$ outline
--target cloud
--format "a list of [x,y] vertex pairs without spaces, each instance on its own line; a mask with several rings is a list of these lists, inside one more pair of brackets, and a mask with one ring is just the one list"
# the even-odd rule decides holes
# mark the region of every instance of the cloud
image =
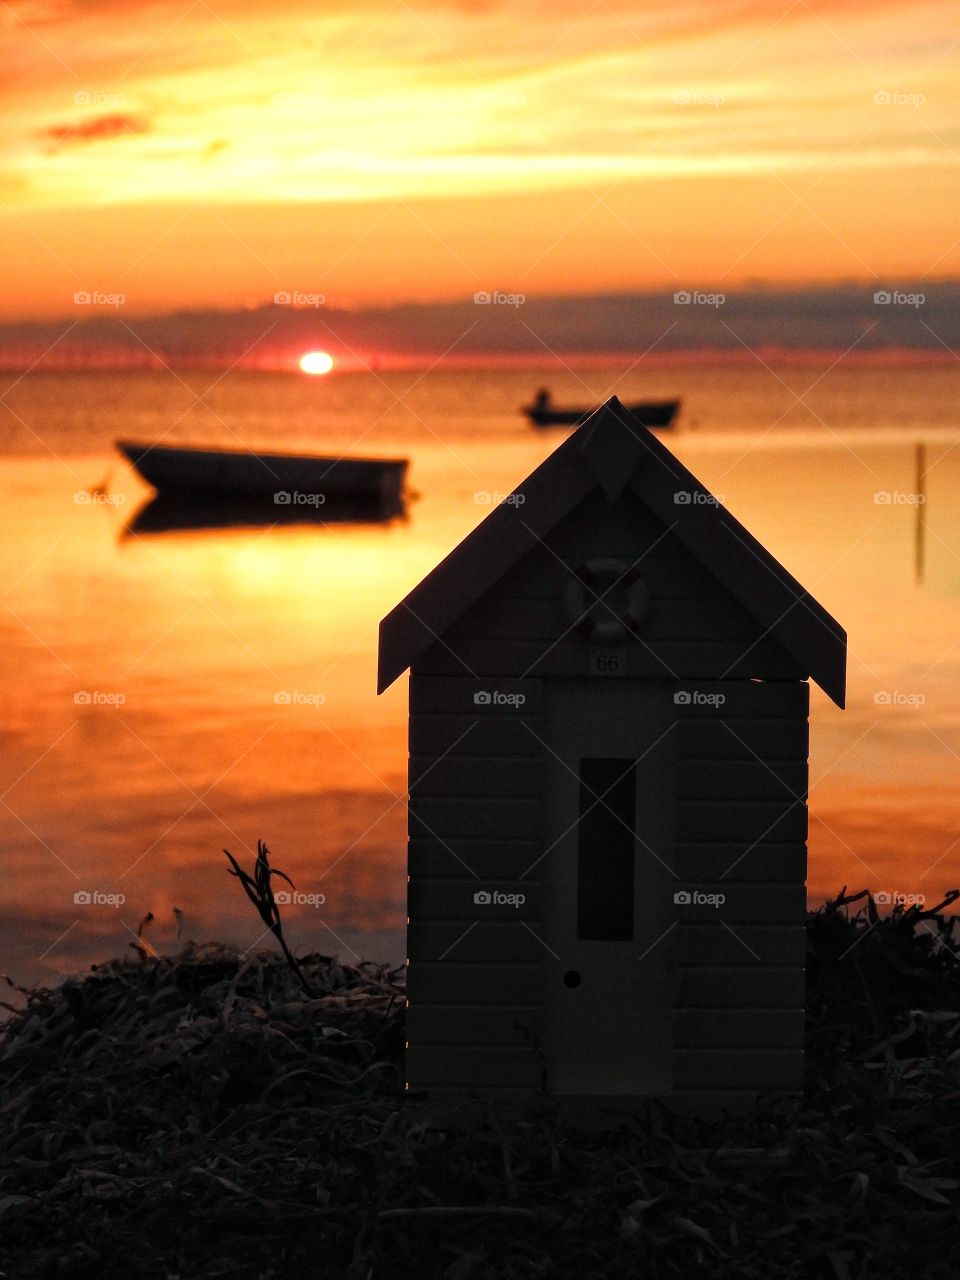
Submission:
[[[681,29],[703,34],[707,30],[744,24],[775,25],[809,21],[829,16],[842,18],[894,9],[911,10],[911,0],[810,0],[784,7],[782,0],[683,0],[671,6],[653,7],[641,0],[608,0],[600,8],[619,21],[633,21],[645,32]],[[175,18],[180,8],[168,0],[6,0],[2,7],[3,24],[50,25],[106,13],[120,15],[158,9]],[[404,7],[413,12],[445,12],[482,19],[504,14],[529,21],[550,18],[567,23],[587,18],[598,6],[584,6],[583,0],[412,0]],[[317,12],[316,0],[223,0],[218,6],[219,20],[297,17]],[[382,11],[382,0],[329,0],[323,8],[326,16],[349,17],[363,10]],[[621,26],[623,37],[630,37],[629,29]],[[928,7],[933,7],[938,0],[928,0]]]
[[62,124],[46,127],[36,135],[47,144],[47,151],[58,151],[64,147],[85,144],[130,135],[145,134],[151,131],[150,122],[142,116],[122,113],[98,115],[74,124]]
[[414,356],[431,355],[456,347],[456,359],[513,355],[542,360],[545,348],[572,356],[601,352],[625,355],[656,348],[657,357],[702,351],[723,351],[744,360],[756,360],[756,352],[853,352],[860,358],[912,351],[946,361],[960,340],[960,280],[922,281],[883,282],[900,293],[924,296],[923,314],[909,305],[877,305],[876,281],[798,288],[762,284],[728,292],[718,306],[678,303],[675,290],[527,298],[521,309],[502,306],[476,307],[471,296],[453,302],[361,307],[351,310],[324,307],[321,321],[314,309],[271,305],[240,310],[198,310],[138,316],[135,335],[127,320],[105,312],[82,318],[63,339],[64,321],[0,325],[0,367],[14,367],[16,359],[29,363],[50,349],[49,366],[75,367],[92,353],[108,351],[117,362],[142,361],[144,349],[160,354],[167,364],[199,363],[222,366],[251,352],[248,368],[266,356],[281,360],[324,341],[349,350]]

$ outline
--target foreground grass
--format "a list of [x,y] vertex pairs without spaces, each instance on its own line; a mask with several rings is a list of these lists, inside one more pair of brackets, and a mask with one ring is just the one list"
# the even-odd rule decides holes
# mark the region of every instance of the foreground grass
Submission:
[[545,1111],[518,1130],[447,1134],[426,1128],[400,1094],[403,1035],[403,973],[368,964],[349,969],[319,954],[299,959],[312,998],[280,957],[265,954],[243,959],[226,947],[192,945],[176,958],[113,962],[53,989],[23,992],[27,1007],[10,1014],[0,1046],[0,1274],[8,1277],[149,1278],[412,1277],[489,1280],[678,1277],[944,1277],[957,1275],[960,1114],[960,970],[950,916],[910,911],[878,921],[870,898],[855,915],[842,898],[808,920],[808,1082],[803,1103],[767,1098],[748,1118],[710,1123],[672,1117],[656,1107],[617,1133],[589,1136],[561,1128]]

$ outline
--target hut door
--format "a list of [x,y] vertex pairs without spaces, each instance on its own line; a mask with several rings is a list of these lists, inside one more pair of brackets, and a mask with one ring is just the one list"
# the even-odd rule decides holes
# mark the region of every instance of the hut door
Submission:
[[674,784],[674,711],[667,682],[593,678],[544,681],[547,853],[543,863],[543,931],[546,944],[545,1038],[549,1086],[555,1094],[661,1095],[670,1091],[672,1035],[665,934],[673,917],[674,876],[670,873]]

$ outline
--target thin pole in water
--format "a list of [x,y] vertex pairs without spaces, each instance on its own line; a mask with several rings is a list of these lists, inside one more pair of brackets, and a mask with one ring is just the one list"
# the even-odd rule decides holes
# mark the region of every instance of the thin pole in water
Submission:
[[916,506],[915,527],[915,576],[917,584],[922,584],[924,576],[925,558],[926,451],[924,442],[920,441],[915,446],[915,485],[914,489]]

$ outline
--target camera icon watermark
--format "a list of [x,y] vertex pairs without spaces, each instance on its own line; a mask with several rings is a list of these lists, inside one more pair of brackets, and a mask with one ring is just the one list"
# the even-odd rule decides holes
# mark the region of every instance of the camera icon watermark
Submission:
[[718,507],[724,503],[723,495],[717,495],[706,491],[695,490],[691,491],[676,491],[673,496],[674,505],[714,506]]
[[122,107],[126,101],[125,95],[121,93],[86,90],[78,90],[73,95],[74,104],[80,106],[92,106],[115,108]]
[[519,507],[525,504],[525,495],[517,492],[506,494],[493,491],[476,491],[473,496],[474,503],[481,505],[489,505],[493,506],[504,505]]
[[880,505],[903,506],[923,506],[926,501],[926,495],[920,493],[894,490],[895,491],[878,491],[873,494],[873,504]]
[[726,294],[718,292],[707,292],[699,290],[677,290],[672,297],[675,305],[689,305],[710,306],[717,308],[724,305],[726,301]]
[[698,690],[679,690],[673,694],[673,703],[678,706],[706,706],[716,708],[723,706],[726,701],[726,695],[721,693],[709,693]]
[[926,704],[926,695],[918,692],[905,692],[896,690],[892,691],[881,690],[874,693],[873,701],[875,705],[909,706],[917,708]]
[[76,890],[73,895],[74,904],[80,906],[107,906],[117,908],[126,902],[126,896],[121,893],[106,893],[96,890]]
[[673,895],[673,902],[677,905],[706,905],[718,908],[726,902],[726,895],[722,893],[705,893],[699,890],[676,890]]
[[726,95],[713,91],[681,90],[674,93],[673,98],[674,105],[689,106],[709,106],[717,108],[724,104],[727,100]]
[[91,691],[81,690],[74,693],[73,700],[76,705],[113,706],[122,706],[127,699],[124,694],[116,692],[112,693],[96,690]]
[[75,305],[106,306],[121,307],[126,302],[126,295],[122,293],[109,293],[96,290],[78,290],[73,293],[73,301]]
[[297,906],[304,905],[316,908],[326,904],[325,894],[307,893],[292,889],[278,891],[274,896],[276,903],[281,906]]
[[124,504],[127,496],[117,493],[108,493],[98,490],[84,490],[75,492],[73,496],[74,503],[78,505],[98,505],[119,506]]
[[309,506],[318,507],[324,505],[327,497],[322,493],[308,493],[297,491],[275,491],[273,497],[274,505],[299,506]]
[[880,890],[873,895],[875,903],[882,906],[912,906],[917,905],[922,906],[926,900],[925,895],[920,893],[905,893],[897,891]]
[[517,708],[524,705],[526,701],[526,695],[522,693],[507,693],[496,690],[490,691],[482,690],[474,692],[473,699],[474,705],[481,706],[507,706]]
[[926,96],[921,93],[907,93],[900,91],[887,91],[877,91],[873,96],[873,101],[876,105],[893,106],[907,106],[916,108],[926,103]]
[[298,307],[311,307],[318,308],[326,303],[326,297],[323,293],[281,290],[275,292],[273,296],[274,305],[278,305]]
[[478,290],[473,295],[473,301],[475,305],[496,305],[511,306],[517,308],[525,304],[526,295],[519,293],[508,293],[500,291],[494,291]]
[[918,308],[926,303],[926,295],[918,292],[908,292],[900,290],[878,290],[873,293],[873,301],[875,305],[906,306]]
[[518,908],[526,902],[526,896],[522,893],[507,893],[497,890],[476,890],[473,895],[473,900],[476,905],[505,905]]
[[325,704],[325,694],[316,692],[288,691],[275,691],[273,697],[274,705],[290,705],[319,707]]

